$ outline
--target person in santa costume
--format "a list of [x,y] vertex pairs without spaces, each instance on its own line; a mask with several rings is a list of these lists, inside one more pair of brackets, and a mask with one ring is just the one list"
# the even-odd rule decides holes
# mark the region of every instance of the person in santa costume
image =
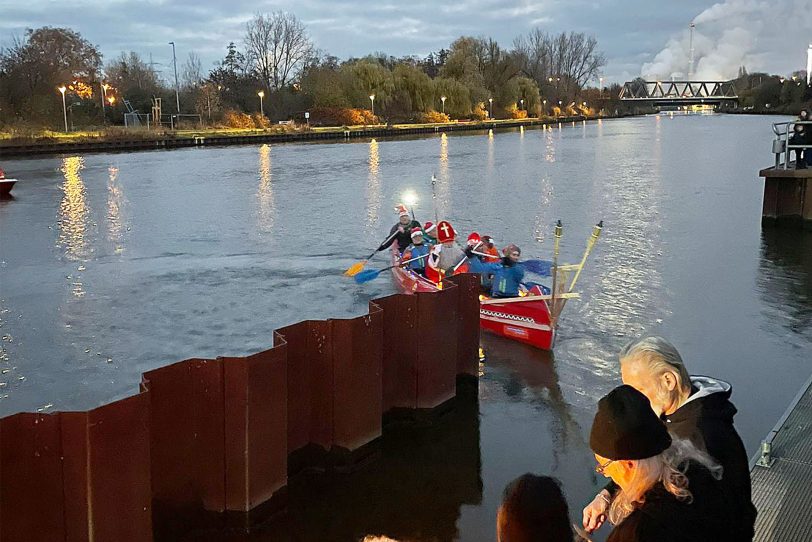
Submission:
[[425,242],[431,245],[435,245],[437,242],[436,234],[437,236],[437,226],[433,223],[431,221],[427,221],[423,227],[423,238]]
[[395,208],[399,218],[398,222],[391,229],[388,238],[379,246],[378,251],[384,250],[390,247],[393,243],[397,242],[398,250],[402,253],[404,249],[412,243],[411,233],[414,228],[421,228],[421,224],[412,218],[406,206],[402,204],[398,204]]
[[458,273],[467,272],[467,265],[465,262],[466,257],[464,252],[455,244],[456,232],[449,222],[445,221],[441,221],[437,224],[438,240],[438,244],[434,246],[431,250],[428,263],[427,276],[436,282],[439,282],[443,276]]
[[404,252],[402,257],[403,261],[411,260],[417,258],[421,258],[410,262],[406,265],[409,269],[421,275],[425,275],[425,270],[430,248],[423,240],[423,234],[421,228],[414,228],[411,233],[412,242]]

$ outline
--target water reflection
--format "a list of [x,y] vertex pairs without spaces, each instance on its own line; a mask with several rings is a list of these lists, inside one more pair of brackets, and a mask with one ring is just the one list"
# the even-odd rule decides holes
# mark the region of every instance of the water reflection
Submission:
[[257,198],[259,203],[258,222],[258,228],[261,233],[269,233],[273,230],[274,216],[274,193],[272,183],[272,171],[271,148],[268,144],[263,144],[259,149],[259,184],[257,194]]
[[[481,504],[483,491],[480,448],[479,405],[475,397],[460,396],[452,400],[452,408],[428,424],[391,424],[384,428],[380,457],[351,473],[318,473],[306,472],[291,479],[288,488],[288,505],[284,513],[259,526],[249,536],[230,532],[227,539],[233,542],[278,540],[356,542],[369,535],[387,536],[397,540],[422,541],[452,541],[459,537],[457,524],[462,506]],[[184,537],[184,540],[207,541],[224,540],[224,533],[213,530]]]
[[73,260],[79,260],[87,258],[89,254],[88,228],[89,210],[87,203],[85,186],[80,174],[84,166],[84,158],[77,156],[63,158],[61,170],[64,180],[62,184],[63,196],[59,210],[58,225],[59,229],[58,244],[65,252],[65,256]]
[[368,232],[372,233],[376,233],[379,225],[379,217],[381,202],[381,185],[379,177],[379,171],[380,159],[377,139],[370,139],[368,150],[368,179],[366,191],[367,213],[366,227]]
[[436,208],[440,219],[448,218],[451,207],[450,186],[451,182],[449,168],[449,156],[448,137],[446,133],[442,133],[440,137],[439,168],[439,173],[435,187],[437,201]]
[[118,180],[119,169],[114,166],[108,166],[108,190],[107,213],[108,237],[114,248],[114,253],[119,254],[124,251],[124,226],[122,218],[122,210],[125,200],[123,194],[122,188]]
[[803,338],[802,345],[812,336],[812,232],[773,228],[764,228],[762,232],[761,256],[757,283],[757,287],[765,304],[764,311],[768,316],[767,325],[772,326],[777,324],[792,332],[792,340]]

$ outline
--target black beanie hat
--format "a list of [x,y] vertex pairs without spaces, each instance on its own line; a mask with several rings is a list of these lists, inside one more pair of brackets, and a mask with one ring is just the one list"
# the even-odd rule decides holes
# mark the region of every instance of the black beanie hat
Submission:
[[641,393],[629,385],[620,385],[600,400],[590,433],[590,448],[597,454],[610,460],[634,460],[654,457],[671,446],[671,438],[665,426],[652,410],[649,400]]

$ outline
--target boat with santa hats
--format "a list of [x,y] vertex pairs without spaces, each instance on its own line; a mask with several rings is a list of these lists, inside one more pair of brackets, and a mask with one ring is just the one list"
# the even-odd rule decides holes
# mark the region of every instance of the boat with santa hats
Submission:
[[[553,349],[558,319],[568,300],[581,297],[574,289],[588,256],[602,231],[602,221],[594,227],[581,261],[577,264],[557,264],[562,228],[559,220],[555,230],[554,259],[549,269],[552,282],[550,286],[534,283],[526,283],[526,288],[518,297],[504,298],[493,298],[480,294],[480,329],[545,350]],[[441,289],[446,271],[452,274],[467,272],[466,257],[450,269],[431,265],[425,266],[428,279],[400,265],[400,253],[394,248],[391,254],[393,277],[398,288],[405,293],[437,291]],[[456,233],[447,221],[437,223],[438,242],[453,242]],[[476,247],[480,242],[479,236],[472,234],[469,238],[469,246]],[[434,259],[438,262],[442,248]],[[523,263],[540,262],[539,259]]]

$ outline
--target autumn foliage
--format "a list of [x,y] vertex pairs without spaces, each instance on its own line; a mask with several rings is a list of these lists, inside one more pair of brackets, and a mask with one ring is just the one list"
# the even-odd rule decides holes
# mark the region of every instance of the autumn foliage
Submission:
[[372,114],[371,110],[349,108],[327,107],[315,107],[311,112],[310,120],[313,125],[340,126],[369,125],[379,123],[378,117]]
[[435,111],[430,111],[425,113],[420,113],[417,117],[417,121],[420,123],[447,123],[451,121],[448,115],[444,113]]

